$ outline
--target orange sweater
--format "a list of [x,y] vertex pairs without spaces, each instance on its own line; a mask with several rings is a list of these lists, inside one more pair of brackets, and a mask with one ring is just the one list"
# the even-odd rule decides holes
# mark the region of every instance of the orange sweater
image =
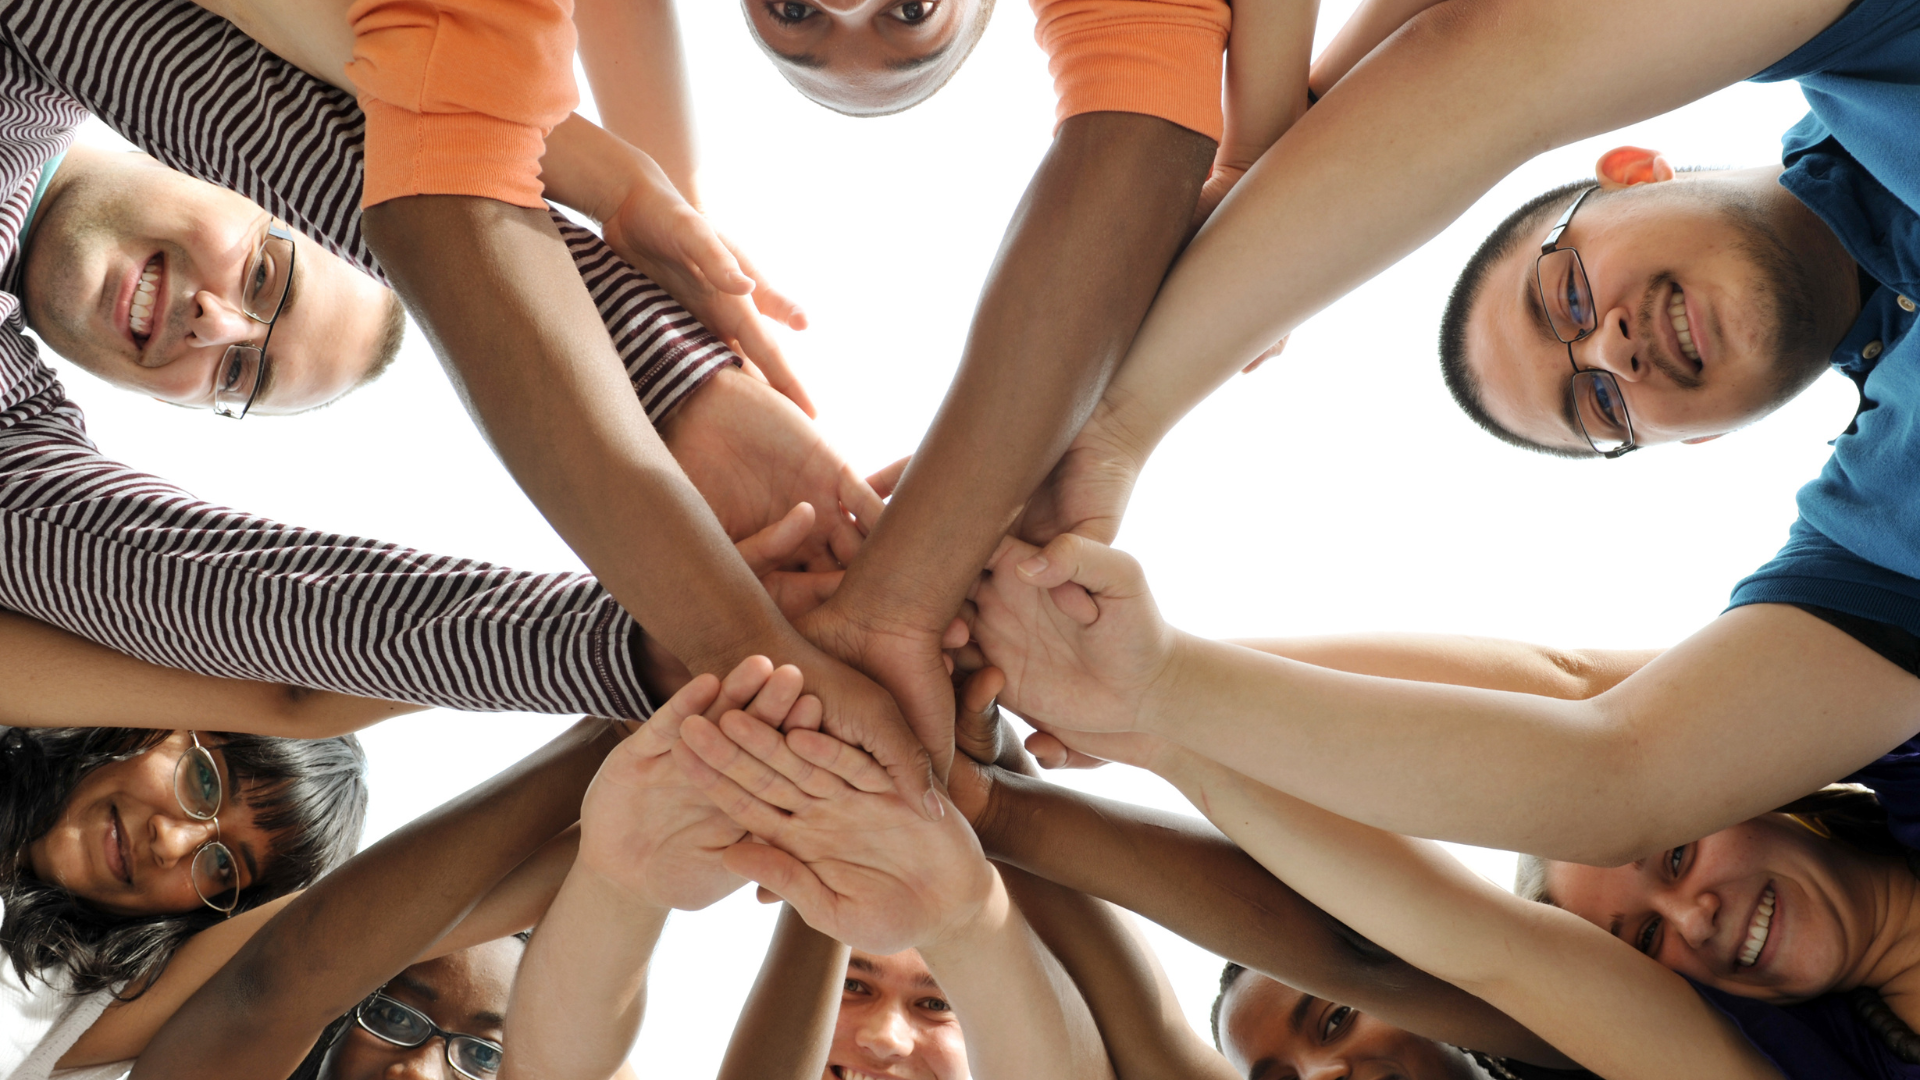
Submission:
[[1140,113],[1159,117],[1219,141],[1224,133],[1221,98],[1224,51],[1232,19],[1226,0],[1031,0],[1037,19],[1035,38],[1048,55],[1056,89],[1058,121],[1086,112],[1111,111]]
[[543,206],[539,164],[546,135],[572,111],[578,100],[571,69],[575,42],[571,0],[356,0],[347,16],[355,32],[354,60],[347,69],[366,117],[364,207],[416,193],[484,196],[527,207]]

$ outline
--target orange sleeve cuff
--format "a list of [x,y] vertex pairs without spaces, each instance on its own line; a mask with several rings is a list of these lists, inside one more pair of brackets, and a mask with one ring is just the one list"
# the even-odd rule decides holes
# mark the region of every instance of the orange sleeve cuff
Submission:
[[366,116],[364,207],[407,195],[448,194],[488,197],[526,207],[543,206],[539,164],[546,135],[572,111],[578,100],[572,76],[573,32],[571,0],[356,0],[347,14],[355,33],[354,61],[347,68]]
[[1221,94],[1224,54],[1232,17],[1225,0],[1032,0],[1037,17],[1036,39],[1049,56],[1049,68],[1055,80],[1058,122],[1083,113],[1102,111],[1132,112],[1159,117],[1219,141],[1223,133]]

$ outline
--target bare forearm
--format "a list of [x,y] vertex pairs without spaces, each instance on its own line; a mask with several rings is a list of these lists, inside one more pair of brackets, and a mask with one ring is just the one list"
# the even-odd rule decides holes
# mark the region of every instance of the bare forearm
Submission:
[[1291,639],[1242,639],[1233,643],[1261,652],[1345,672],[1389,678],[1475,687],[1573,700],[1591,698],[1613,687],[1660,654],[1661,650],[1563,650],[1502,639],[1434,634],[1375,633]]
[[149,664],[27,617],[0,612],[0,721],[0,725],[32,727],[132,727],[177,728],[216,727],[223,730],[299,738],[318,738],[355,731],[392,716],[419,710],[420,706],[266,683],[217,678]]
[[1047,948],[1059,960],[1087,1002],[1118,1080],[1180,1076],[1196,1080],[1228,1080],[1238,1074],[1200,1039],[1186,1021],[1171,987],[1150,951],[1116,911],[1097,899],[1004,864],[998,867],[1010,895]]
[[1427,1037],[1549,1066],[1565,1064],[1566,1059],[1509,1017],[1449,983],[1436,979],[1359,937],[1296,893],[1215,829],[1191,818],[1082,794],[1036,780],[1004,777],[996,782],[992,815],[982,821],[982,840],[990,855],[1064,886],[1130,909],[1209,950],[1328,1000],[1340,1001]]
[[1095,113],[1066,121],[1017,210],[985,287],[956,379],[889,507],[841,588],[849,603],[885,603],[882,615],[936,631],[943,627],[999,539],[1084,422],[1129,343],[1184,235],[1213,147],[1209,140],[1161,120],[1133,114]]
[[647,967],[669,911],[646,904],[584,865],[576,864],[532,939],[515,980],[507,1024],[502,1080],[530,1077],[555,1080],[604,1080],[614,1074],[631,1050],[644,1013]]
[[[1580,36],[1581,8],[1519,0],[1451,0],[1417,16],[1281,137],[1214,214],[1172,271],[1109,394],[1147,451],[1198,401],[1307,318],[1430,239],[1521,163],[1546,150],[1654,116],[1748,77],[1796,48],[1847,7],[1845,0],[1765,0],[1759,5],[1720,0],[1627,0],[1608,9],[1616,25],[1647,30],[1608,36],[1573,65],[1544,63],[1539,59]],[[1583,103],[1574,111],[1560,106],[1572,97]]]
[[1323,96],[1367,55],[1413,17],[1442,0],[1367,0],[1347,20],[1312,65],[1310,83],[1315,96]]
[[1733,610],[1596,699],[1576,701],[1345,674],[1217,643],[1183,637],[1178,673],[1148,707],[1150,729],[1253,778],[1336,813],[1391,831],[1613,866],[1735,824],[1845,776],[1909,736],[1920,683],[1837,629],[1793,607],[1758,605]]
[[459,923],[421,956],[422,961],[442,956],[530,929],[542,920],[572,868],[579,845],[579,832],[574,826],[552,839],[510,872],[479,901]]
[[626,609],[693,671],[721,670],[757,651],[785,663],[799,643],[646,419],[572,262],[546,214],[484,199],[445,196],[396,199],[365,211],[366,233],[392,280],[430,336],[489,441],[530,498]]
[[672,0],[578,0],[574,16],[579,33],[579,54],[604,127],[655,159],[684,197],[698,206],[694,183],[696,162],[690,95],[676,14]]
[[344,865],[283,910],[175,1015],[140,1058],[142,1077],[287,1075],[325,1025],[418,957],[460,921],[476,902],[539,846],[566,828],[577,815],[581,798],[598,765],[617,740],[606,721],[584,720],[525,760],[450,803],[402,828]]
[[982,912],[970,921],[964,933],[921,949],[922,956],[953,1006],[965,1034],[970,1071],[982,1080],[1043,1076],[1065,1080],[1112,1080],[1113,1073],[1085,1000],[1009,898],[996,874],[992,895]]
[[1235,5],[1227,60],[1224,113],[1226,121],[1221,158],[1242,168],[1252,165],[1305,111],[1309,59],[1318,5],[1314,0],[1241,0]]
[[734,1030],[718,1076],[720,1080],[819,1080],[827,1066],[850,951],[845,945],[813,929],[790,907],[783,906],[768,952]]

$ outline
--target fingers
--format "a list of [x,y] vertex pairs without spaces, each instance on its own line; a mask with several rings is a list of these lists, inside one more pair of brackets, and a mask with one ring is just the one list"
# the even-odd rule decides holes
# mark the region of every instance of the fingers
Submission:
[[967,644],[970,639],[970,634],[967,622],[960,618],[955,618],[944,631],[941,638],[941,649],[957,649]]
[[805,330],[808,324],[807,316],[797,303],[766,282],[764,275],[759,272],[750,257],[723,236],[722,240],[732,252],[746,273],[758,283],[753,293],[753,300],[760,313],[796,331]]
[[757,365],[766,382],[791,401],[810,418],[817,418],[817,409],[777,342],[761,319],[752,310],[743,311],[737,327],[738,340],[734,343],[741,354]]
[[643,729],[649,739],[657,739],[662,746],[670,744],[679,737],[683,720],[688,716],[697,715],[712,705],[722,688],[722,681],[710,673],[702,673],[689,681],[655,712]]
[[844,577],[844,571],[836,570],[827,572],[775,571],[761,576],[761,581],[783,616],[791,623],[823,604],[836,592]]
[[[720,730],[741,749],[778,774],[800,791],[815,799],[842,798],[850,792],[847,783],[832,770],[799,756],[789,743],[789,738],[777,730],[758,724],[743,714],[731,713],[721,719]],[[725,770],[729,776],[757,795],[743,770]],[[794,734],[819,737],[817,732],[801,730]],[[782,806],[787,810],[798,810],[800,805]],[[719,765],[710,758],[704,758],[710,764]],[[871,768],[885,775],[876,765]]]
[[761,578],[787,564],[812,533],[816,515],[811,503],[801,502],[792,507],[780,520],[736,543],[736,548],[755,576]]
[[743,269],[733,253],[704,216],[694,211],[677,219],[675,241],[683,260],[699,273],[713,287],[723,293],[744,296],[755,291],[756,283]]
[[838,493],[841,506],[859,527],[859,531],[863,534],[869,534],[885,509],[884,496],[867,480],[862,480],[849,468],[843,468]]
[[787,735],[786,744],[799,759],[831,774],[846,785],[867,793],[880,794],[892,792],[895,788],[892,778],[872,757],[837,739],[814,730],[795,730]]
[[907,456],[896,461],[868,477],[866,483],[883,499],[891,497],[910,461],[912,456]]
[[721,861],[730,872],[758,883],[762,893],[769,893],[792,904],[810,922],[821,917],[834,901],[834,894],[799,860],[775,847],[743,841],[728,848],[721,854]]
[[734,709],[743,709],[759,692],[773,674],[774,666],[767,657],[756,655],[743,660],[721,681],[719,692],[700,713],[712,718]]
[[957,749],[983,764],[992,764],[1000,755],[999,735],[1000,725],[995,699],[1005,685],[1005,676],[998,668],[987,667],[970,676],[960,690],[956,717],[955,738]]
[[1057,537],[1037,554],[1016,563],[1015,569],[1021,580],[1038,587],[1050,589],[1070,582],[1095,595],[1112,592],[1132,593],[1142,591],[1143,577],[1138,564],[1130,557],[1107,546],[1069,532]]
[[789,664],[776,668],[743,711],[771,728],[778,728],[799,699],[804,683],[804,676],[797,666]]
[[671,752],[674,762],[688,782],[703,792],[718,810],[747,831],[761,837],[774,838],[783,834],[788,824],[788,814],[777,807],[754,796],[704,760],[686,740],[675,742]]
[[[785,744],[780,733],[753,721],[723,728],[704,717],[693,717],[683,724],[681,742],[706,764],[755,800],[791,813],[806,805],[810,799],[797,786],[735,740],[736,736],[751,742],[768,739]],[[746,720],[745,714],[734,712],[723,716]]]
[[1242,374],[1251,374],[1268,360],[1280,354],[1286,346],[1290,335],[1283,337],[1274,345],[1246,365],[1242,370]]
[[1026,749],[1044,769],[1090,769],[1106,765],[1106,761],[1069,748],[1054,735],[1041,731],[1036,731],[1025,740]]

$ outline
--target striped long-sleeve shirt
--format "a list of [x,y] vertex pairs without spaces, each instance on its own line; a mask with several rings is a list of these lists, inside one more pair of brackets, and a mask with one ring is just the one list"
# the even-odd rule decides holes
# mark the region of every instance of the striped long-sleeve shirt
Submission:
[[[471,710],[579,711],[632,718],[648,715],[632,656],[636,628],[611,597],[587,575],[526,573],[273,522],[200,501],[172,484],[103,457],[86,436],[82,417],[26,335],[18,285],[0,293],[0,604],[152,662],[223,676],[273,681]],[[17,283],[22,225],[41,166],[67,145],[88,111],[176,170],[241,192],[366,272],[380,274],[360,232],[363,118],[351,97],[269,54],[233,26],[186,0],[3,0],[0,13],[0,264]],[[563,234],[647,411],[656,422],[734,356],[662,290],[621,260],[596,235],[560,220]]]

